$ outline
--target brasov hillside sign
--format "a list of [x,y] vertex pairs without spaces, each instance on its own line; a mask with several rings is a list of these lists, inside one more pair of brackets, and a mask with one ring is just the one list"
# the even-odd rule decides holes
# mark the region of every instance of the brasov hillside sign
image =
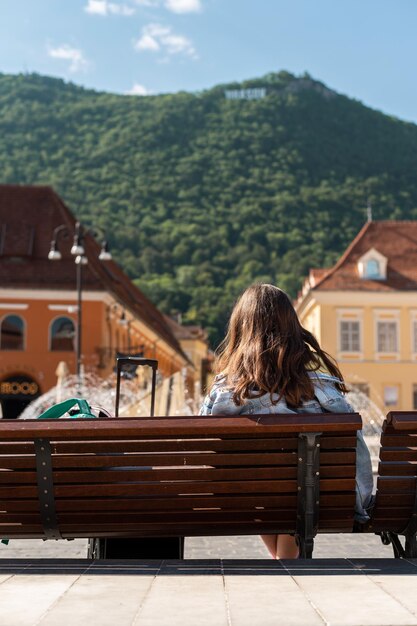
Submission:
[[247,89],[227,90],[224,92],[226,99],[233,100],[254,100],[261,99],[265,97],[267,92],[266,88],[250,88],[252,89]]

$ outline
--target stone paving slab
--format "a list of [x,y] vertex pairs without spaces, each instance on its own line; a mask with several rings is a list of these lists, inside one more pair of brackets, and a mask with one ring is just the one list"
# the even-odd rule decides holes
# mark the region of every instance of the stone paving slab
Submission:
[[323,559],[285,561],[259,560],[119,561],[89,561],[85,559],[1,559],[0,564],[0,625],[9,626],[264,626],[417,626],[417,560],[371,559]]

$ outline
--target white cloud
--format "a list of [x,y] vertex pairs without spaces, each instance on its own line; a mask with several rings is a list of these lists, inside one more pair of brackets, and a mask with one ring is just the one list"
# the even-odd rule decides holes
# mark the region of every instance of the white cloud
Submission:
[[72,47],[66,44],[56,47],[48,47],[48,53],[50,57],[57,59],[65,60],[70,62],[69,71],[74,73],[85,70],[88,66],[88,63],[83,54],[81,50]]
[[127,95],[134,95],[141,96],[150,95],[151,93],[146,87],[138,83],[134,83],[134,84],[131,89],[127,92]]
[[134,42],[134,49],[140,52],[145,51],[158,52],[160,51],[169,55],[181,54],[196,59],[198,58],[196,51],[191,40],[184,36],[174,33],[170,26],[164,26],[160,24],[152,23],[142,28],[142,33],[140,38]]
[[140,6],[151,7],[156,7],[160,5],[160,0],[134,0],[136,4]]
[[94,15],[98,15],[105,16],[113,14],[114,15],[130,16],[135,13],[135,9],[129,5],[123,4],[114,3],[107,0],[88,0],[88,4],[83,9],[88,13]]
[[156,37],[152,35],[144,33],[137,41],[134,46],[137,51],[141,51],[145,50],[152,51],[156,51],[160,50],[160,45]]
[[196,12],[200,12],[202,9],[202,0],[134,0],[137,5],[147,7],[157,7],[164,6],[168,10],[174,13],[182,14]]
[[182,13],[199,12],[202,10],[201,0],[165,0],[164,4],[167,9],[172,12],[182,14]]

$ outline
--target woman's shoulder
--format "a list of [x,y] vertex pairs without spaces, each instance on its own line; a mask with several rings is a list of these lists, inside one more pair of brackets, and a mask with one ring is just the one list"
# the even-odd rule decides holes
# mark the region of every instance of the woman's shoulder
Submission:
[[216,376],[209,392],[205,397],[199,413],[201,415],[239,414],[242,410],[242,407],[235,404],[233,400],[233,388],[227,384],[227,380],[225,375],[220,374]]
[[314,386],[315,395],[321,406],[325,411],[345,413],[353,412],[353,409],[343,394],[338,387],[339,384],[343,384],[343,381],[339,378],[325,372],[319,371],[314,372],[308,372]]
[[323,385],[327,383],[335,384],[344,382],[339,378],[334,376],[327,372],[324,372],[320,370],[315,371],[309,371],[308,374],[314,385],[314,383]]

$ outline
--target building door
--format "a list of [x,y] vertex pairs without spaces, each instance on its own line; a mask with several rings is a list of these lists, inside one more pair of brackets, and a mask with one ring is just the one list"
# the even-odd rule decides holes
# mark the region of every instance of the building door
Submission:
[[15,419],[21,414],[28,404],[41,395],[41,391],[37,382],[31,377],[24,375],[14,375],[5,379],[0,382],[0,400],[2,416],[5,419]]

